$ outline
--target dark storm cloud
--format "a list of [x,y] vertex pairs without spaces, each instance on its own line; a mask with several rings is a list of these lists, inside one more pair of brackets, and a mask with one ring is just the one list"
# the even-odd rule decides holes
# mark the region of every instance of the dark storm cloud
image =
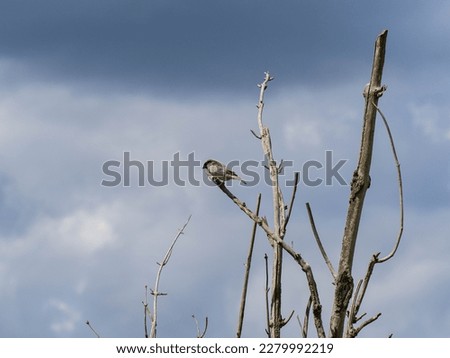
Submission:
[[52,79],[124,85],[172,91],[179,89],[240,88],[254,82],[268,68],[286,83],[302,81],[333,80],[350,76],[352,68],[362,62],[361,69],[366,72],[375,37],[385,27],[398,25],[399,6],[395,7],[388,2],[361,5],[352,2],[234,1],[221,2],[199,1],[150,1],[138,0],[67,1],[48,0],[44,1],[9,1],[0,5],[2,20],[0,24],[0,58],[15,61],[23,65],[24,75],[32,78],[44,76]]

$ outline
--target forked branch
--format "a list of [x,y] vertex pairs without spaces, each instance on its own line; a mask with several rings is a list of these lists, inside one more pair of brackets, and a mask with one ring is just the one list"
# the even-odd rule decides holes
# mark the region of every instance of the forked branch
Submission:
[[166,295],[167,294],[159,291],[159,284],[162,271],[164,267],[169,261],[173,251],[174,246],[179,238],[184,232],[184,230],[188,224],[191,218],[191,214],[181,229],[179,229],[176,235],[164,257],[161,263],[157,263],[159,267],[156,277],[155,285],[153,289],[151,289],[151,293],[153,296],[153,311],[150,317],[151,319],[151,323],[150,338],[156,338],[157,318],[158,309],[157,307],[158,301],[158,297],[162,295]]
[[273,258],[272,273],[270,321],[268,325],[269,337],[275,338],[280,337],[280,329],[286,324],[288,320],[283,319],[281,313],[281,289],[282,257],[283,251],[287,251],[300,266],[306,275],[312,299],[313,314],[314,320],[319,337],[325,337],[321,315],[322,307],[320,301],[316,283],[310,265],[289,245],[284,241],[285,231],[291,215],[298,183],[299,179],[299,174],[295,173],[295,181],[288,213],[286,214],[286,207],[279,184],[278,178],[282,165],[277,166],[273,156],[270,133],[269,129],[263,125],[262,117],[264,106],[264,94],[269,82],[273,79],[266,71],[264,81],[257,86],[261,89],[257,107],[258,111],[257,119],[260,132],[259,136],[252,132],[261,142],[264,155],[270,176],[272,191],[274,221],[273,224],[273,229],[269,227],[267,220],[254,213],[242,202],[226,188],[224,182],[214,181],[221,190],[248,216],[258,225],[263,229],[266,234],[270,244],[272,245],[274,254]]

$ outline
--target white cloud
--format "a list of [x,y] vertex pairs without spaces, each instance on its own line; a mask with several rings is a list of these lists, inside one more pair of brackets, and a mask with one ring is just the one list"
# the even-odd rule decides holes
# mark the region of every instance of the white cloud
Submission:
[[109,208],[103,207],[91,212],[84,210],[79,210],[65,217],[55,220],[48,220],[47,222],[38,224],[37,232],[43,230],[42,235],[49,238],[53,238],[52,243],[62,247],[65,251],[72,252],[78,252],[82,255],[87,254],[92,254],[114,243],[117,238],[114,233],[112,218],[108,216]]
[[81,313],[76,309],[68,303],[62,300],[52,298],[54,299],[50,299],[47,305],[47,309],[51,317],[49,322],[50,328],[56,335],[62,335],[66,336],[71,334],[80,324],[81,320]]
[[59,217],[45,217],[35,222],[23,236],[12,239],[6,240],[2,242],[2,251],[9,258],[20,257],[31,253],[38,248],[49,253],[53,253],[64,256],[81,256],[93,254],[98,251],[114,243],[117,239],[113,229],[114,219],[114,210],[109,207],[99,207],[93,210],[84,210],[80,209],[65,216]]
[[282,125],[285,144],[291,150],[312,150],[316,150],[325,146],[336,145],[355,133],[355,121],[360,119],[360,114],[363,108],[363,102],[360,97],[359,84],[336,84],[336,87],[332,86],[326,90],[318,90],[302,88],[292,88],[284,90],[271,100],[267,106],[273,107],[267,117],[268,125],[275,125],[272,117],[276,117],[277,123]]
[[414,125],[425,134],[424,135],[434,142],[438,142],[450,139],[450,128],[449,124],[450,118],[450,110],[446,106],[431,104],[433,103],[427,103],[423,104],[412,104],[409,109],[411,113]]

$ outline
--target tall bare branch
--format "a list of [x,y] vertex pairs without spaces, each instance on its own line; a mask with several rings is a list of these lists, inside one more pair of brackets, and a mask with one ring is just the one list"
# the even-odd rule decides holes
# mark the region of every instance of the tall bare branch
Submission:
[[[285,221],[284,202],[281,190],[279,186],[278,177],[278,168],[273,153],[269,128],[264,126],[262,122],[264,105],[264,95],[269,83],[274,78],[266,71],[264,81],[257,86],[260,88],[260,93],[258,105],[257,104],[258,112],[257,119],[259,128],[262,147],[264,156],[267,161],[271,181],[273,204],[274,225],[273,232],[278,238],[283,239],[282,229]],[[270,329],[271,337],[275,338],[280,337],[280,331],[283,324],[281,309],[281,287],[282,265],[282,257],[283,249],[278,245],[274,245],[273,260],[272,285],[271,314],[271,324]]]
[[350,198],[342,245],[333,304],[332,315],[330,321],[330,337],[342,337],[346,312],[352,295],[353,287],[352,267],[359,225],[366,192],[370,184],[370,171],[372,156],[376,114],[377,113],[376,106],[379,98],[385,89],[381,84],[385,55],[387,35],[387,29],[376,38],[371,78],[369,83],[364,90],[365,100],[364,120],[359,160],[357,167],[353,175]]
[[272,293],[269,328],[269,337],[275,338],[280,336],[280,329],[286,324],[288,320],[284,320],[281,315],[281,285],[282,263],[282,254],[283,250],[288,252],[300,266],[306,275],[312,299],[313,314],[314,320],[319,337],[325,337],[321,315],[322,309],[316,283],[314,277],[311,267],[293,248],[284,241],[285,229],[291,214],[297,186],[298,182],[298,174],[296,174],[296,179],[288,214],[286,218],[285,206],[278,180],[279,169],[273,157],[270,135],[269,129],[263,125],[262,119],[262,115],[264,107],[264,93],[267,88],[268,82],[274,79],[266,71],[264,81],[259,85],[260,89],[260,95],[258,105],[258,123],[261,135],[256,137],[262,141],[264,155],[268,163],[267,169],[269,170],[273,195],[274,223],[273,229],[270,228],[266,219],[258,216],[225,187],[224,182],[213,180],[222,191],[247,215],[264,230],[268,238],[269,242],[274,248],[274,253],[272,279]]
[[[243,287],[240,306],[238,322],[237,333],[236,332],[237,339],[241,337],[246,302],[248,283],[251,266],[252,257],[255,238],[256,236],[257,224],[258,223],[254,222],[251,236],[249,249],[247,258],[245,266],[245,271]],[[258,216],[260,207],[261,199],[261,193],[258,196],[256,207],[256,216]]]

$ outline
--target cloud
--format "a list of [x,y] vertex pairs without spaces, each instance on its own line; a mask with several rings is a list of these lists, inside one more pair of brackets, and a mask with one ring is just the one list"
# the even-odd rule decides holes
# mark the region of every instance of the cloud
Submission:
[[449,139],[450,127],[448,124],[450,117],[450,109],[440,105],[429,103],[425,103],[423,104],[414,104],[410,106],[410,110],[414,124],[419,130],[423,131],[424,135],[432,141],[437,142]]
[[[445,32],[437,30],[441,21],[431,22],[441,10],[437,5],[425,7],[417,1],[414,6],[401,7],[385,2],[379,6],[371,4],[301,4],[291,1],[281,4],[267,4],[255,7],[253,3],[231,2],[213,5],[204,1],[188,7],[185,3],[139,2],[125,4],[120,1],[99,1],[94,4],[84,1],[66,4],[62,7],[50,0],[38,3],[27,1],[20,6],[13,3],[5,4],[2,8],[5,18],[0,27],[1,58],[8,59],[22,66],[22,73],[29,80],[50,78],[54,81],[69,82],[93,86],[104,90],[151,91],[155,94],[186,97],[193,92],[207,94],[212,90],[243,93],[258,74],[269,69],[289,84],[345,81],[355,78],[356,71],[367,73],[365,64],[372,51],[372,40],[384,27],[392,30],[391,66],[404,68],[406,63],[417,67],[427,51],[415,51],[417,42],[431,49],[444,48],[429,41],[438,35],[443,37],[439,43],[445,43]],[[420,30],[410,30],[411,24],[421,22]],[[434,57],[437,66],[443,53]]]
[[81,319],[81,315],[80,312],[66,302],[56,299],[50,299],[48,303],[48,309],[52,318],[50,321],[50,328],[56,335],[60,336],[69,335],[73,333],[73,332],[80,323]]
[[[251,226],[247,218],[213,187],[135,187],[102,188],[99,184],[102,178],[101,165],[104,160],[121,159],[124,150],[130,150],[134,159],[170,160],[176,151],[186,154],[194,150],[196,155],[229,159],[261,156],[259,143],[246,131],[256,125],[255,100],[199,97],[195,102],[129,95],[81,93],[71,87],[38,85],[33,84],[8,92],[1,101],[3,133],[12,133],[3,136],[0,145],[16,156],[2,157],[2,167],[12,189],[11,195],[31,204],[34,220],[27,220],[27,230],[7,233],[2,238],[1,286],[8,304],[14,307],[22,303],[16,299],[33,289],[38,306],[50,308],[58,313],[44,334],[35,323],[30,327],[28,335],[89,336],[82,320],[90,318],[105,336],[140,335],[142,286],[152,283],[156,266],[154,262],[160,261],[177,227],[192,213],[193,219],[175,252],[171,263],[163,274],[163,289],[171,293],[161,304],[161,336],[188,336],[191,331],[191,315],[210,317],[212,336],[231,336],[236,324],[232,318],[237,311],[242,265],[247,247],[243,232]],[[338,86],[326,90],[288,88],[285,93],[268,92],[265,120],[272,130],[276,155],[290,154],[294,158],[317,158],[329,147],[351,154],[350,140],[358,149],[361,101],[359,84],[349,84],[337,96]],[[310,196],[329,252],[338,253],[344,216],[341,211],[349,197],[324,193]],[[368,205],[384,203],[381,210],[368,210],[365,229],[387,227],[385,208],[398,202],[384,193],[385,187],[374,172],[374,186],[368,194]],[[255,308],[248,313],[250,325],[245,332],[249,335],[258,335],[265,316]],[[289,126],[297,130],[295,137],[303,137],[309,122],[315,129],[317,142],[311,143],[308,133],[305,141],[289,140]],[[256,190],[271,190],[266,186],[259,188],[233,188],[247,203],[254,203]],[[299,313],[305,308],[301,303],[295,303],[299,292],[286,288],[286,303],[291,303]],[[253,277],[252,290],[262,283],[264,277],[260,261]],[[216,308],[225,306],[230,317],[225,327],[219,324],[223,311]],[[286,270],[286,277],[301,277],[302,273],[296,267]],[[326,282],[331,280],[323,266],[316,275]],[[330,305],[330,288],[324,285],[324,303]],[[430,218],[425,226],[436,227],[442,217]],[[308,260],[314,249],[312,244],[305,244]],[[263,309],[260,294],[252,292],[252,296]],[[43,317],[27,311],[33,321],[39,322]],[[294,325],[285,333],[294,336],[298,332]],[[307,227],[301,227],[293,220],[292,232]],[[396,136],[401,140],[411,128],[407,128]],[[312,194],[303,187],[301,200]],[[169,325],[172,318],[179,322],[175,330]],[[384,158],[392,155],[388,151],[378,159],[386,165]],[[303,210],[298,210],[298,221],[305,219]],[[259,251],[268,250],[264,237]],[[265,203],[262,209],[270,214],[270,204]],[[199,305],[198,291],[206,292]],[[384,288],[383,292],[388,298],[392,291]],[[402,158],[408,158],[408,152],[402,151]],[[409,335],[405,327],[401,335]],[[306,154],[296,153],[298,147]],[[320,259],[313,266],[320,267]]]
[[111,212],[111,208],[102,207],[96,210],[96,212],[89,212],[85,210],[80,210],[70,215],[57,220],[46,220],[38,223],[38,227],[33,230],[35,232],[42,232],[42,236],[47,238],[52,241],[50,245],[54,248],[61,246],[60,250],[84,256],[92,254],[114,243],[117,238],[114,234],[112,224],[112,219],[108,217]]
[[[363,107],[361,89],[368,80],[374,38],[385,26],[390,29],[384,79],[389,87],[380,102],[391,125],[404,175],[406,217],[404,240],[394,261],[376,270],[367,303],[367,312],[382,311],[384,317],[367,331],[367,335],[385,336],[390,328],[399,336],[436,336],[448,328],[446,246],[449,188],[447,158],[449,139],[445,47],[439,46],[449,37],[441,5],[346,4],[332,5],[287,3],[255,7],[252,2],[193,6],[178,2],[76,2],[62,5],[52,1],[3,4],[4,21],[0,24],[0,294],[6,310],[1,311],[1,336],[60,336],[81,337],[92,336],[84,323],[89,318],[104,336],[142,336],[142,304],[145,284],[152,286],[156,269],[172,238],[189,214],[194,215],[162,277],[162,289],[170,294],[161,300],[160,335],[183,337],[196,335],[191,316],[211,318],[209,336],[233,336],[251,223],[216,187],[174,185],[172,171],[167,187],[137,186],[136,170],[132,174],[130,187],[101,188],[103,162],[110,160],[123,161],[124,152],[130,152],[132,160],[153,161],[158,177],[163,161],[172,160],[177,152],[183,161],[192,151],[200,162],[210,157],[225,161],[263,158],[261,143],[249,133],[256,128],[257,84],[268,69],[275,77],[266,94],[264,121],[270,128],[276,158],[302,163],[310,159],[322,160],[325,150],[332,149],[336,159],[349,159],[342,174],[349,180],[357,163]],[[329,319],[332,288],[330,276],[314,244],[304,209],[304,202],[312,202],[317,226],[330,256],[337,262],[350,188],[336,185],[328,187],[300,187],[288,237],[313,265],[323,297],[324,320]],[[372,184],[366,199],[354,277],[361,277],[374,250],[390,251],[398,213],[395,168],[383,127],[377,124],[372,171]],[[264,336],[264,253],[271,251],[265,237],[260,233],[252,274],[245,336]],[[287,258],[284,313],[303,313],[306,298],[303,273]],[[255,187],[232,186],[232,191],[251,207],[258,192],[263,192],[262,214],[271,217],[270,188],[264,184]],[[284,330],[289,337],[299,335],[295,320]],[[439,320],[439,325],[418,322],[424,316]],[[197,180],[203,176],[200,166],[193,171]]]

